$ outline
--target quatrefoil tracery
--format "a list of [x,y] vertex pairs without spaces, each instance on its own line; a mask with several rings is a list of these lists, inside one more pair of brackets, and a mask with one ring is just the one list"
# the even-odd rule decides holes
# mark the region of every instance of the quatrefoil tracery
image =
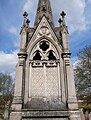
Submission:
[[37,44],[34,48],[32,52],[32,60],[54,60],[58,59],[57,54],[57,52],[54,52],[55,50],[52,44],[50,43],[46,40],[42,40],[41,42],[37,43]]

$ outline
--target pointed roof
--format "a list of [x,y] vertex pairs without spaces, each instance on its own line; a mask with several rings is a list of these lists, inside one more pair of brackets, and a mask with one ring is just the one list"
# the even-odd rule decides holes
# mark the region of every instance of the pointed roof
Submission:
[[34,26],[35,28],[38,24],[43,15],[45,15],[48,19],[51,25],[54,26],[54,24],[52,12],[50,1],[51,0],[39,0],[38,2],[38,6],[35,20]]

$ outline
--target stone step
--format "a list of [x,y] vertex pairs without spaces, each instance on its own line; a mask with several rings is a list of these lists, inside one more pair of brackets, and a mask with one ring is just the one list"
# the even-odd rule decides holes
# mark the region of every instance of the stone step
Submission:
[[26,110],[22,112],[22,120],[47,120],[45,119],[52,120],[68,120],[69,112],[67,111],[54,111],[56,110],[50,111],[51,110],[47,111],[49,110],[41,111],[43,110],[38,111],[36,110],[32,111],[28,111]]

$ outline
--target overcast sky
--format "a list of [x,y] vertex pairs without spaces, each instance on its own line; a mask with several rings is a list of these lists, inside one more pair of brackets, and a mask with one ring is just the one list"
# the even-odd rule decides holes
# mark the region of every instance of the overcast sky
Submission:
[[[37,7],[38,0],[0,0],[0,72],[7,72],[7,71],[12,73],[13,71],[13,74],[15,70],[15,66],[17,62],[17,53],[19,49],[19,41],[20,43],[19,37],[20,29],[23,23],[23,17],[22,15],[24,11],[27,11],[29,15],[30,22],[30,26],[33,26],[34,21]],[[77,52],[86,46],[91,44],[91,0],[51,0],[51,4],[53,12],[55,24],[55,26],[58,26],[58,20],[60,17],[60,13],[63,9],[66,13],[66,23],[69,29],[69,46],[72,53],[72,55],[71,59],[73,63],[76,61],[76,56]]]

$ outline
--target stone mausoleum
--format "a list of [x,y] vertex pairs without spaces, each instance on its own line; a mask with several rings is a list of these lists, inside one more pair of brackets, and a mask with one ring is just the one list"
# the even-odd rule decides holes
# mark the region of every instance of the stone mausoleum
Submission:
[[20,32],[20,50],[18,54],[19,61],[18,62],[16,69],[16,76],[15,89],[14,98],[12,104],[12,110],[10,116],[10,120],[80,120],[80,116],[78,108],[77,98],[76,97],[74,79],[73,70],[72,66],[70,62],[70,57],[71,53],[68,46],[68,29],[65,23],[65,16],[66,14],[62,10],[61,17],[59,20],[59,26],[55,28],[54,24],[51,6],[50,4],[50,0],[39,0],[38,2],[38,6],[35,20],[33,29],[29,26],[30,20],[26,17],[28,16],[27,12],[24,12],[23,17],[24,15],[24,22]]

